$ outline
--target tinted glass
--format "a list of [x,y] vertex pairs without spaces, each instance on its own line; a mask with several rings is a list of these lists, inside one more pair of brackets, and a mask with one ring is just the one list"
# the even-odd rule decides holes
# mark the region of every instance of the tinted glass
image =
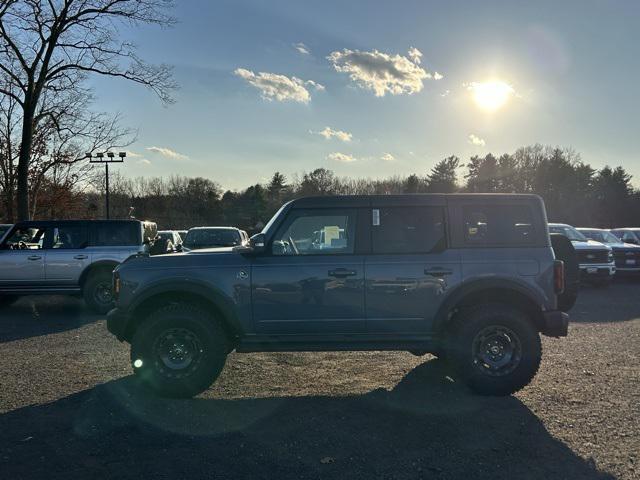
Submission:
[[552,233],[562,234],[572,241],[579,241],[583,242],[587,241],[587,238],[575,228],[570,226],[563,226],[555,225],[553,226],[549,226],[549,232]]
[[321,212],[309,210],[292,212],[283,230],[279,232],[273,242],[272,251],[274,255],[302,255],[325,254],[343,254],[354,253],[354,238],[355,212],[336,210]]
[[75,225],[73,226],[61,226],[53,229],[53,240],[51,246],[54,249],[79,249],[87,247],[87,237],[86,230],[83,226]]
[[93,226],[94,236],[92,244],[96,246],[131,246],[138,245],[139,240],[138,237],[140,229],[139,224],[134,222],[128,223],[115,223],[98,223]]
[[43,248],[44,238],[46,228],[28,227],[20,228],[13,231],[4,243],[5,248],[16,249],[39,249]]
[[526,205],[486,205],[482,206],[463,206],[463,221],[465,242],[470,245],[516,245],[533,243],[535,234],[532,210]]
[[195,230],[190,230],[187,234],[183,244],[186,247],[190,249],[199,249],[221,247],[230,247],[240,245],[241,241],[239,231],[235,230],[215,229],[199,229]]
[[372,245],[373,253],[427,253],[443,249],[445,245],[445,232],[443,218],[443,211],[441,207],[395,207],[375,209],[379,212],[379,221],[374,222],[372,229]]

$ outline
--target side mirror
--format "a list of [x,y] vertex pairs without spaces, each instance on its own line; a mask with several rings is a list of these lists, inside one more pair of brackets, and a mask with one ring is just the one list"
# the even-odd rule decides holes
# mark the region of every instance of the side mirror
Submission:
[[264,233],[259,233],[252,236],[249,241],[249,245],[254,253],[261,253],[265,251],[266,247],[266,239]]

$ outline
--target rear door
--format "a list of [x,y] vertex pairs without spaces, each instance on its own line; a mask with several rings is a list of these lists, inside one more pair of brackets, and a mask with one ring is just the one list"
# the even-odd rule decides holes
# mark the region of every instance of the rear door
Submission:
[[253,316],[258,332],[265,334],[321,335],[331,335],[343,333],[362,333],[365,329],[364,294],[364,257],[356,253],[356,232],[357,210],[349,208],[333,208],[329,209],[295,209],[290,211],[271,243],[270,251],[254,259],[252,266],[252,288]]
[[391,203],[382,198],[375,201],[370,211],[371,253],[365,259],[367,331],[371,333],[426,333],[431,331],[434,318],[446,291],[461,282],[461,270],[459,252],[447,248],[447,233],[444,197],[421,198],[421,205]]
[[88,232],[86,224],[69,224],[61,223],[52,227],[49,234],[51,240],[46,243],[46,251],[45,276],[47,284],[58,285],[77,285],[81,274],[91,262],[90,254],[87,249],[88,245]]

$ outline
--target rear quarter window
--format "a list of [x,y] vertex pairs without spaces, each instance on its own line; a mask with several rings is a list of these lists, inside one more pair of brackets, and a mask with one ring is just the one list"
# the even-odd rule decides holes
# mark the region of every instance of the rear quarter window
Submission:
[[96,246],[136,246],[140,244],[140,239],[141,229],[139,224],[135,222],[130,222],[116,223],[118,222],[108,223],[97,223],[92,226],[91,245]]
[[534,214],[530,206],[526,205],[467,205],[462,207],[463,237],[464,244],[468,246],[512,246],[529,245],[535,243],[537,233]]

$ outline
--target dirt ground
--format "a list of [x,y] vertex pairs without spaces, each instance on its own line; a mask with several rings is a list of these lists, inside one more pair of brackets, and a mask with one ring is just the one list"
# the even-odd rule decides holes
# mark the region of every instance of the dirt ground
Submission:
[[90,314],[79,300],[60,298],[27,298],[0,312],[0,480],[102,478],[126,479],[319,478],[363,479],[384,478],[487,479],[640,479],[640,282],[622,282],[605,289],[585,288],[573,312],[569,338],[543,340],[543,364],[533,383],[518,394],[504,398],[477,397],[449,378],[446,365],[430,356],[416,357],[406,353],[311,353],[231,354],[220,380],[207,392],[194,400],[170,400],[155,398],[137,386],[128,363],[128,347],[107,333],[104,318]]

